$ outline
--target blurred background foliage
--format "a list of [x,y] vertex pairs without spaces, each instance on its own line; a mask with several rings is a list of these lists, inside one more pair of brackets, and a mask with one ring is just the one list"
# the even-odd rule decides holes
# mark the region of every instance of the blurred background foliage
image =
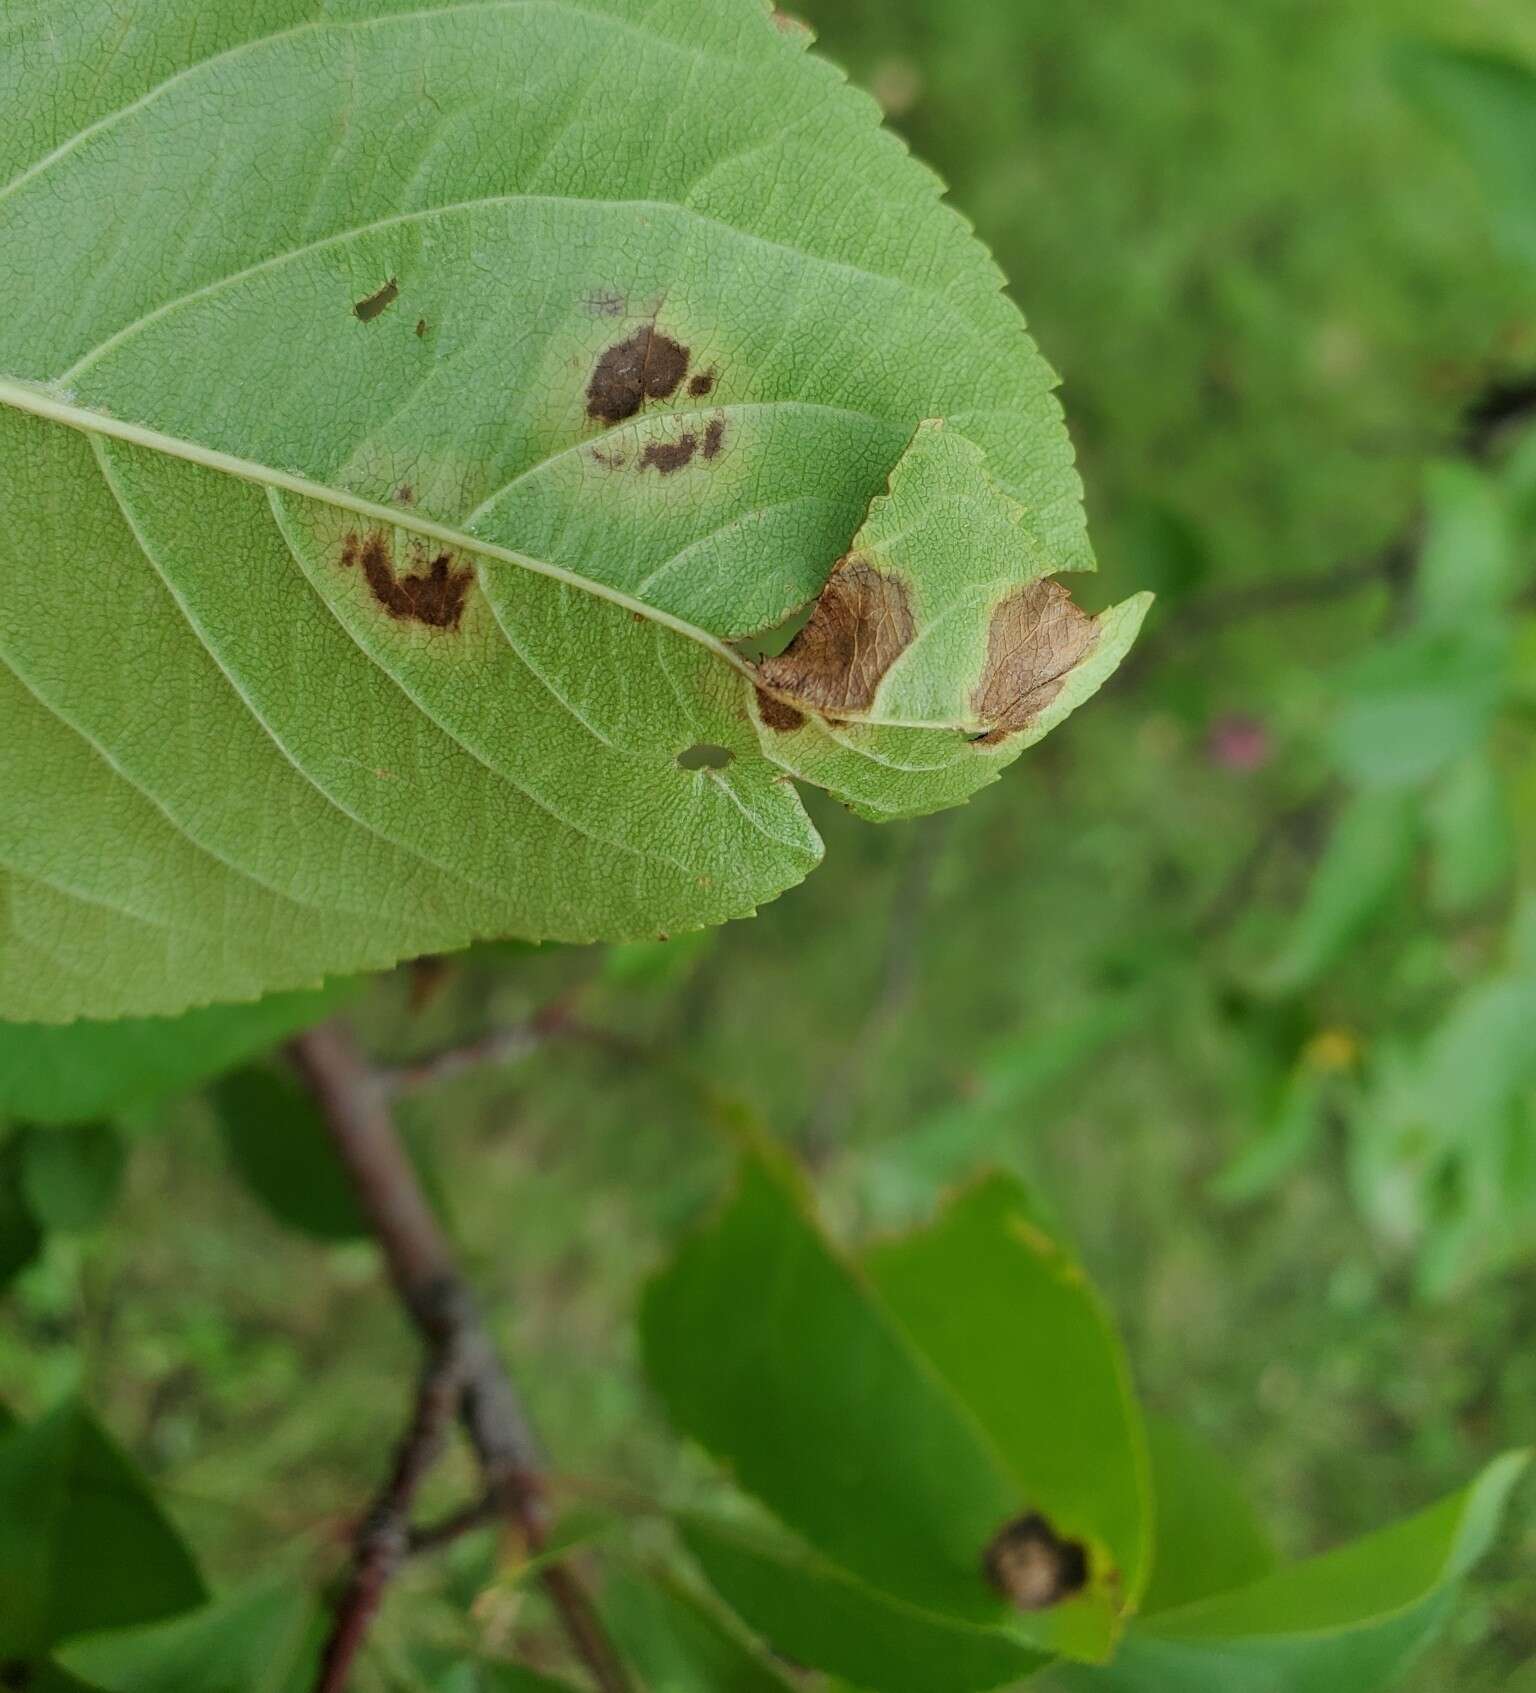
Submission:
[[[355,1001],[377,1050],[403,1056],[554,1006],[513,1063],[411,1095],[412,1143],[463,1245],[573,1501],[602,1477],[649,1495],[707,1485],[640,1388],[632,1320],[639,1288],[677,1229],[718,1192],[727,1162],[710,1120],[742,1100],[800,1148],[839,1227],[874,1232],[927,1213],[936,1195],[982,1164],[1014,1167],[1044,1193],[1116,1310],[1148,1404],[1200,1432],[1236,1464],[1288,1552],[1331,1545],[1449,1491],[1536,1424],[1536,442],[1521,431],[1536,363],[1536,288],[1498,180],[1500,135],[1461,136],[1496,107],[1414,52],[1426,39],[1536,61],[1536,12],[1523,0],[1251,0],[1119,0],[1094,8],[1025,0],[801,0],[825,50],[873,93],[994,249],[1063,383],[1103,570],[1094,603],[1152,585],[1161,597],[1141,650],[1109,691],[960,814],[874,830],[814,801],[828,866],[749,925],[604,953],[484,947],[447,972],[401,972]],[[208,1094],[142,1108],[64,1148],[38,1127],[0,1143],[21,1208],[0,1231],[17,1274],[0,1323],[0,1376],[16,1410],[36,1412],[77,1385],[149,1471],[213,1576],[333,1566],[405,1410],[415,1354],[345,1203],[314,1174],[304,1216],[274,1216],[272,1162],[306,1157],[301,1104],[260,1067]],[[1536,1647],[1529,1494],[1414,1688],[1496,1689]],[[524,1598],[483,1585],[485,1549],[466,1544],[440,1569],[413,1570],[379,1637],[461,1636],[464,1601],[483,1642],[505,1640]],[[295,1127],[275,1150],[248,1126],[277,1112]]]

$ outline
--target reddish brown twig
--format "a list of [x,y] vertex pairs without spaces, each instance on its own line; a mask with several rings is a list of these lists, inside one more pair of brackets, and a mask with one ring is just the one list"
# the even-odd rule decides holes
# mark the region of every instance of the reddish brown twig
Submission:
[[[408,1513],[421,1480],[439,1452],[449,1416],[456,1412],[478,1457],[487,1487],[486,1521],[497,1515],[516,1526],[530,1555],[547,1547],[549,1530],[538,1452],[526,1416],[395,1129],[386,1077],[367,1061],[344,1026],[334,1022],[312,1029],[289,1044],[289,1057],[314,1096],[402,1303],[423,1337],[429,1360],[413,1420],[388,1483],[358,1537],[351,1578],[338,1606],[315,1693],[341,1693],[389,1579],[413,1543]],[[567,1567],[551,1562],[539,1576],[573,1648],[591,1672],[602,1693],[631,1693],[631,1683],[579,1581]],[[452,1409],[440,1417],[442,1396]]]

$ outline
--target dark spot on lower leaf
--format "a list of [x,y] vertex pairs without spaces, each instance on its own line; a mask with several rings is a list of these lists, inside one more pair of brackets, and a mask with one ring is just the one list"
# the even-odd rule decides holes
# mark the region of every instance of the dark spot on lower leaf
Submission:
[[392,277],[374,293],[356,302],[353,308],[355,314],[360,321],[367,323],[378,317],[397,299],[400,291],[396,279]]
[[668,398],[677,390],[687,372],[689,349],[648,323],[623,340],[608,348],[600,357],[587,386],[587,415],[613,425],[634,416],[648,399]]
[[695,374],[688,382],[688,393],[695,397],[703,397],[708,395],[713,389],[716,379],[716,372],[712,370]]
[[627,457],[620,451],[608,451],[594,446],[591,451],[591,455],[594,461],[606,468],[615,470],[622,469],[627,462]]
[[452,552],[444,551],[427,561],[424,551],[417,562],[419,567],[403,575],[397,574],[391,537],[385,530],[373,530],[361,536],[348,532],[339,557],[344,567],[360,567],[376,602],[393,618],[447,631],[459,628],[466,597],[475,577],[471,566],[455,564]]
[[806,720],[804,715],[792,706],[759,688],[755,691],[759,717],[765,726],[777,732],[791,732],[802,727]]
[[878,688],[887,671],[913,639],[915,631],[908,591],[901,578],[879,570],[857,554],[844,557],[834,568],[816,602],[808,622],[778,657],[765,660],[758,671],[765,686],[828,713],[867,711],[873,704]]
[[1005,597],[992,617],[985,668],[971,703],[979,719],[993,726],[977,743],[991,745],[1025,728],[1057,697],[1069,673],[1087,656],[1097,638],[1097,625],[1074,604],[1067,590],[1054,580],[1040,580],[1015,590]]
[[402,483],[396,488],[394,497],[396,502],[405,505],[410,505],[414,503],[415,493],[413,486],[408,483]]
[[714,460],[721,450],[724,441],[725,427],[724,419],[718,417],[711,420],[706,430],[702,452],[705,460]]
[[415,327],[415,333],[418,338],[426,337],[429,325],[425,318],[419,318]]
[[662,475],[672,474],[690,463],[698,449],[698,438],[693,432],[687,432],[674,443],[653,442],[648,444],[641,455],[640,469],[654,468]]
[[734,754],[729,748],[709,743],[698,743],[686,749],[677,756],[677,763],[683,770],[694,771],[702,769],[722,769],[732,761]]
[[1021,1611],[1032,1612],[1049,1609],[1083,1590],[1089,1577],[1087,1549],[1079,1542],[1058,1536],[1044,1516],[1032,1511],[1003,1526],[982,1554],[985,1577],[998,1593]]

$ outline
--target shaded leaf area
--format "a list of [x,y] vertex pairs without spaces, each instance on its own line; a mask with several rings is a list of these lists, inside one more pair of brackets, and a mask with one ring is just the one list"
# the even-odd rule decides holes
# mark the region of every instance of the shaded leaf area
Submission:
[[175,1620],[97,1634],[60,1652],[60,1662],[103,1693],[293,1693],[309,1685],[316,1669],[324,1621],[315,1597],[276,1581],[259,1581]]
[[[296,25],[292,0],[261,0],[245,24],[204,31],[196,0],[124,30],[112,6],[48,0],[11,32],[12,98],[0,128],[0,275],[19,308],[0,327],[0,522],[33,587],[0,622],[9,830],[0,840],[9,924],[0,1011],[39,1020],[160,1012],[277,989],[493,936],[636,939],[746,915],[806,875],[822,848],[785,772],[804,776],[877,817],[955,804],[1081,700],[1112,669],[1144,607],[1111,612],[1091,648],[1030,606],[986,657],[979,636],[1010,590],[1092,562],[1054,382],[982,247],[939,199],[936,181],[878,129],[876,109],[751,0],[428,8],[358,0]],[[954,508],[991,515],[963,561],[952,533],[905,557],[915,605],[912,652],[887,690],[913,728],[837,730],[788,745],[754,713],[754,672],[725,642],[769,628],[820,593],[878,495],[913,498],[955,476]],[[498,118],[499,67],[536,64],[512,127]],[[946,613],[960,562],[976,605]],[[215,197],[217,220],[156,215]],[[280,92],[285,167],[269,168]],[[77,311],[42,310],[66,287]],[[1005,680],[975,694],[984,664]]]
[[320,1240],[346,1240],[366,1236],[366,1224],[312,1097],[285,1071],[248,1068],[222,1078],[211,1092],[223,1143],[232,1165],[252,1192],[278,1221]]
[[647,1687],[666,1688],[672,1693],[790,1693],[793,1683],[744,1640],[733,1624],[728,1625],[714,1609],[673,1579],[661,1575],[647,1578],[621,1570],[609,1576],[604,1592],[604,1619],[616,1644]]
[[1114,1664],[1103,1671],[1076,1666],[1058,1672],[1063,1685],[1083,1693],[1165,1693],[1171,1685],[1197,1693],[1361,1693],[1391,1685],[1443,1625],[1460,1581],[1487,1548],[1526,1457],[1516,1453],[1496,1461],[1469,1489],[1407,1520],[1336,1551],[1275,1571],[1252,1584],[1176,1607],[1132,1627]]
[[[826,1241],[792,1175],[772,1154],[745,1158],[738,1192],[717,1221],[694,1237],[648,1293],[641,1317],[646,1370],[676,1424],[730,1466],[736,1479],[816,1552],[760,1557],[743,1578],[745,1553],[720,1552],[735,1603],[767,1595],[744,1617],[795,1657],[836,1633],[788,1593],[871,1618],[885,1613],[894,1632],[934,1630],[932,1657],[961,1645],[953,1671],[963,1686],[978,1662],[1032,1667],[1042,1651],[1106,1657],[1145,1579],[1146,1487],[1139,1420],[1115,1339],[1080,1274],[1036,1221],[1020,1188],[998,1177],[962,1197],[933,1228],[872,1255],[862,1274]],[[1007,1552],[1028,1538],[1053,1561],[1020,1586]]]
[[202,1603],[206,1593],[190,1555],[130,1462],[81,1406],[70,1401],[32,1424],[0,1433],[0,1658],[25,1662],[42,1656],[61,1643],[86,1632],[173,1615]]
[[63,1027],[0,1021],[0,1113],[40,1123],[76,1123],[151,1103],[195,1086],[329,1014],[357,992],[358,983],[340,981],[317,991],[277,994],[253,1003],[206,1008],[175,1018],[127,1018],[110,1022],[81,1021]]

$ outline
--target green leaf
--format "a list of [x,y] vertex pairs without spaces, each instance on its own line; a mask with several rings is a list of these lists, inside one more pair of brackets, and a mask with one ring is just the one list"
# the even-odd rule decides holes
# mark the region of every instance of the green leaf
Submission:
[[126,1457],[79,1404],[66,1403],[39,1421],[0,1438],[0,1657],[28,1658],[83,1632],[166,1617],[201,1603],[205,1593],[190,1555]]
[[1063,1672],[1064,1686],[1086,1693],[1251,1693],[1367,1693],[1390,1684],[1432,1637],[1445,1618],[1458,1583],[1487,1547],[1526,1458],[1512,1453],[1490,1465],[1472,1487],[1405,1521],[1327,1554],[1284,1568],[1250,1585],[1166,1612],[1134,1626],[1111,1668],[1091,1671],[1075,1666]]
[[1497,229],[1507,250],[1527,263],[1536,263],[1536,186],[1531,179],[1530,160],[1536,152],[1536,74],[1515,62],[1490,54],[1425,43],[1403,49],[1398,60],[1404,85],[1464,149],[1478,172],[1497,218]]
[[721,1622],[717,1616],[677,1581],[659,1574],[644,1581],[623,1571],[610,1571],[603,1588],[603,1617],[623,1659],[638,1671],[650,1693],[791,1693],[791,1684]]
[[341,979],[317,991],[276,994],[253,1003],[210,1007],[175,1018],[124,1019],[116,1022],[79,1022],[63,1027],[0,1021],[0,1113],[43,1123],[78,1123],[185,1091],[321,1019],[358,991],[360,983]]
[[44,1233],[26,1195],[24,1180],[26,1143],[29,1137],[22,1131],[5,1132],[0,1125],[0,1291],[37,1258],[43,1246]]
[[334,1151],[326,1127],[311,1096],[285,1073],[250,1067],[223,1078],[211,1092],[226,1153],[249,1188],[278,1221],[321,1240],[347,1240],[367,1235],[367,1228],[346,1175]]
[[1503,629],[1488,626],[1469,630],[1413,630],[1395,640],[1372,647],[1351,665],[1342,682],[1345,696],[1327,737],[1334,764],[1347,779],[1369,789],[1398,789],[1422,782],[1474,750],[1486,738],[1505,692],[1508,642]]
[[172,1621],[97,1635],[63,1649],[60,1661],[107,1693],[285,1693],[311,1685],[326,1624],[314,1597],[282,1582],[262,1582],[223,1597],[189,1615]]
[[1518,579],[1519,563],[1506,497],[1492,474],[1462,462],[1432,464],[1426,478],[1425,498],[1427,527],[1414,576],[1415,614],[1419,627],[1429,630],[1475,629],[1500,616]]
[[22,1182],[28,1206],[42,1228],[60,1232],[79,1232],[93,1229],[112,1206],[120,1189],[126,1154],[120,1135],[110,1124],[81,1124],[69,1129],[30,1128],[24,1132]]
[[1277,1564],[1274,1549],[1234,1472],[1220,1456],[1178,1424],[1155,1417],[1146,1424],[1155,1502],[1155,1542],[1151,1578],[1142,1599],[1142,1617],[1149,1617],[1267,1577]]
[[1423,811],[1431,854],[1431,889],[1437,909],[1459,915],[1490,899],[1508,877],[1515,860],[1514,831],[1504,782],[1496,760],[1486,748],[1479,748],[1445,772]]
[[1300,991],[1329,969],[1380,913],[1410,869],[1417,833],[1415,808],[1409,799],[1397,793],[1367,793],[1352,797],[1342,809],[1281,953],[1263,974],[1260,984],[1266,992],[1280,994]]
[[[126,22],[114,0],[36,0],[9,30],[0,140],[0,231],[12,304],[0,325],[0,521],[30,583],[0,611],[6,933],[0,1012],[42,1021],[181,1010],[498,936],[643,939],[746,914],[807,874],[822,848],[787,775],[800,771],[873,816],[909,815],[963,798],[1092,691],[1130,638],[1140,601],[1083,625],[1043,573],[1092,567],[1070,448],[1045,366],[986,254],[862,97],[753,0],[624,0],[402,9],[397,0],[258,1],[209,16],[204,0],[167,0]],[[857,663],[806,647],[757,704],[758,669],[732,646],[814,601],[824,631],[841,605]],[[933,507],[921,546],[899,547],[888,525],[908,501]],[[865,521],[882,560],[855,572],[849,546]],[[515,124],[507,120],[507,66],[518,66]]]
[[[676,1422],[732,1468],[737,1479],[830,1563],[892,1601],[973,1625],[1000,1627],[1045,1650],[1103,1656],[1145,1575],[1144,1479],[1139,1427],[1117,1347],[1083,1278],[1032,1220],[1017,1186],[1000,1178],[965,1196],[929,1231],[871,1256],[869,1286],[823,1237],[791,1173],[766,1151],[744,1159],[738,1193],[719,1220],[690,1240],[648,1293],[641,1315],[646,1369]],[[1042,1583],[1016,1584],[1021,1569]]]
[[754,1629],[790,1659],[836,1673],[858,1687],[889,1693],[977,1693],[1027,1677],[1052,1660],[1000,1628],[967,1624],[906,1604],[865,1584],[797,1544],[743,1533],[740,1528],[691,1515],[678,1522],[684,1542],[717,1592]]
[[1148,1576],[1151,1527],[1150,1484],[1142,1423],[1126,1359],[1107,1313],[1078,1265],[1048,1233],[1019,1182],[998,1174],[954,1199],[933,1227],[867,1252],[862,1264],[886,1307],[986,1435],[1030,1510],[1044,1514],[1057,1534],[1088,1548],[1089,1580],[1083,1595],[1060,1607],[1036,1637],[1053,1649],[1088,1657],[1102,1655],[1118,1631],[1121,1615],[1136,1610]]

